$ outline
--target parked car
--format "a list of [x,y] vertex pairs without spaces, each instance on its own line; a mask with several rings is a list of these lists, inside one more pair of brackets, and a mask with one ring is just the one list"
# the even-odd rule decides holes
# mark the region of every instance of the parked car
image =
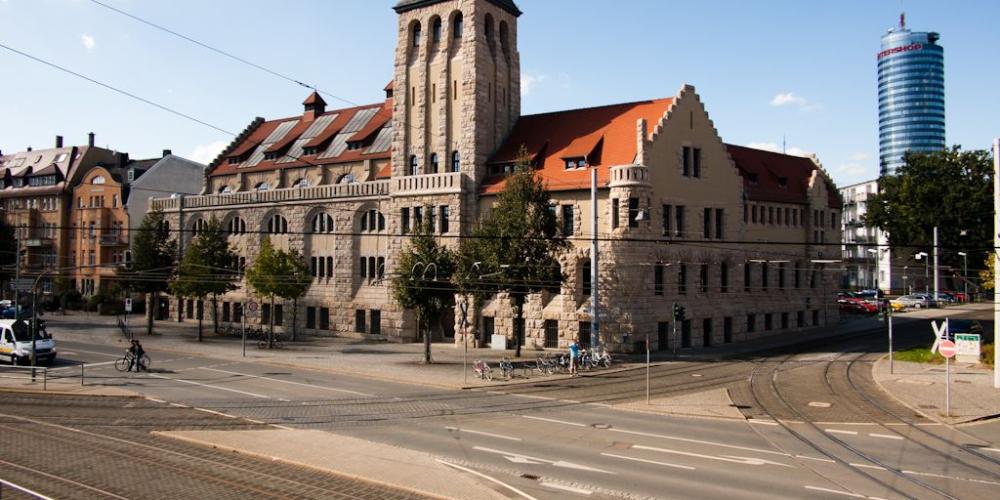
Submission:
[[926,305],[923,307],[930,307],[934,308],[939,307],[938,303],[934,298],[933,294],[925,293],[910,294],[917,297],[919,297],[924,300]]
[[[4,319],[0,321],[0,356],[15,365],[30,361],[32,348],[30,323],[22,320],[17,321]],[[36,334],[35,339],[35,355],[39,364],[48,365],[54,360],[57,354],[55,341],[42,325]]]
[[926,308],[930,307],[930,303],[927,297],[918,295],[905,295],[891,301],[895,308],[896,305],[901,306],[904,308]]
[[876,305],[863,299],[845,296],[845,297],[838,299],[839,309],[844,312],[864,314],[869,314],[876,313],[878,309]]
[[16,319],[16,315],[19,314],[21,318],[29,318],[32,314],[31,309],[21,306],[18,313],[12,305],[0,311],[0,319]]
[[959,302],[956,296],[949,292],[938,292],[938,300],[942,302],[950,304]]

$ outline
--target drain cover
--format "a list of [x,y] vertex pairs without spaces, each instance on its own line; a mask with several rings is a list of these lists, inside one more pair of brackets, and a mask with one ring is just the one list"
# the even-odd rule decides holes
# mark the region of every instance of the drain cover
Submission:
[[598,423],[594,423],[596,424],[592,424],[592,427],[596,429],[606,430],[611,428],[611,424]]

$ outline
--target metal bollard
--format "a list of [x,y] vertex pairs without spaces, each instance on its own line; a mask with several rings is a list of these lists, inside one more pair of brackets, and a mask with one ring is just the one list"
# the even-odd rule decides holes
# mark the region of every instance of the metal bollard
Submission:
[[84,386],[85,384],[85,378],[84,380],[85,375],[84,370],[85,364],[83,363],[82,362],[80,366],[81,370],[81,378],[80,376],[81,382],[81,386]]

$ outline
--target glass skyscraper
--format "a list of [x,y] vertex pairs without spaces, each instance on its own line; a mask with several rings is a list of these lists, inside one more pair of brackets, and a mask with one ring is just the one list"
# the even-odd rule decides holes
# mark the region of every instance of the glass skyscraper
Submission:
[[912,32],[905,27],[905,18],[901,16],[899,28],[890,29],[881,39],[881,49],[877,56],[879,113],[880,168],[883,173],[893,173],[903,162],[903,155],[906,151],[925,152],[942,150],[946,148],[945,127],[944,77],[943,47],[937,44],[939,34],[932,32]]

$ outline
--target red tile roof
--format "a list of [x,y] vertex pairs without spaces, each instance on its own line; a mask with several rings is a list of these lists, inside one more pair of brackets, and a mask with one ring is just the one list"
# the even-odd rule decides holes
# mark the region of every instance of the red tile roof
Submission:
[[[357,132],[351,133],[347,140],[360,141],[372,137],[391,119],[392,100],[386,100],[385,102],[329,111],[318,116],[337,115],[316,137],[304,145],[308,148],[321,148],[318,155],[313,156],[301,155],[300,159],[282,163],[280,158],[276,160],[263,160],[255,166],[244,166],[244,162],[233,164],[222,161],[211,171],[210,176],[230,175],[239,172],[250,172],[299,167],[310,165],[332,164],[370,159],[389,159],[391,152],[387,151],[369,154],[366,147],[358,149],[346,149],[336,156],[319,159],[328,145],[354,117],[358,112],[375,108],[380,110]],[[263,122],[258,126],[241,141],[224,154],[224,158],[240,157],[246,160],[280,124],[293,120],[298,120],[290,131],[280,140],[267,149],[269,153],[284,152],[307,130],[314,120],[307,120],[305,115]],[[314,103],[321,98],[315,92],[306,99],[305,104]]]
[[[660,99],[526,116],[520,118],[504,143],[488,163],[495,165],[515,162],[523,146],[538,169],[537,173],[552,191],[582,189],[590,186],[590,169],[565,169],[566,158],[585,158],[590,165],[598,168],[598,182],[604,185],[610,180],[610,166],[633,164],[637,151],[636,125],[638,119],[645,119],[650,130],[663,118],[673,102],[672,98]],[[504,179],[501,175],[485,178],[483,189],[484,193],[496,193],[503,189]]]
[[[810,158],[727,144],[728,151],[744,181],[744,188],[749,200],[756,201],[801,204],[808,204],[808,190],[810,178],[820,167]],[[822,177],[827,183],[827,190],[829,195],[828,206],[832,208],[840,208],[841,204],[837,189],[823,175]]]
[[312,105],[319,104],[326,105],[326,103],[319,94],[314,90],[307,98],[303,103],[303,105]]

